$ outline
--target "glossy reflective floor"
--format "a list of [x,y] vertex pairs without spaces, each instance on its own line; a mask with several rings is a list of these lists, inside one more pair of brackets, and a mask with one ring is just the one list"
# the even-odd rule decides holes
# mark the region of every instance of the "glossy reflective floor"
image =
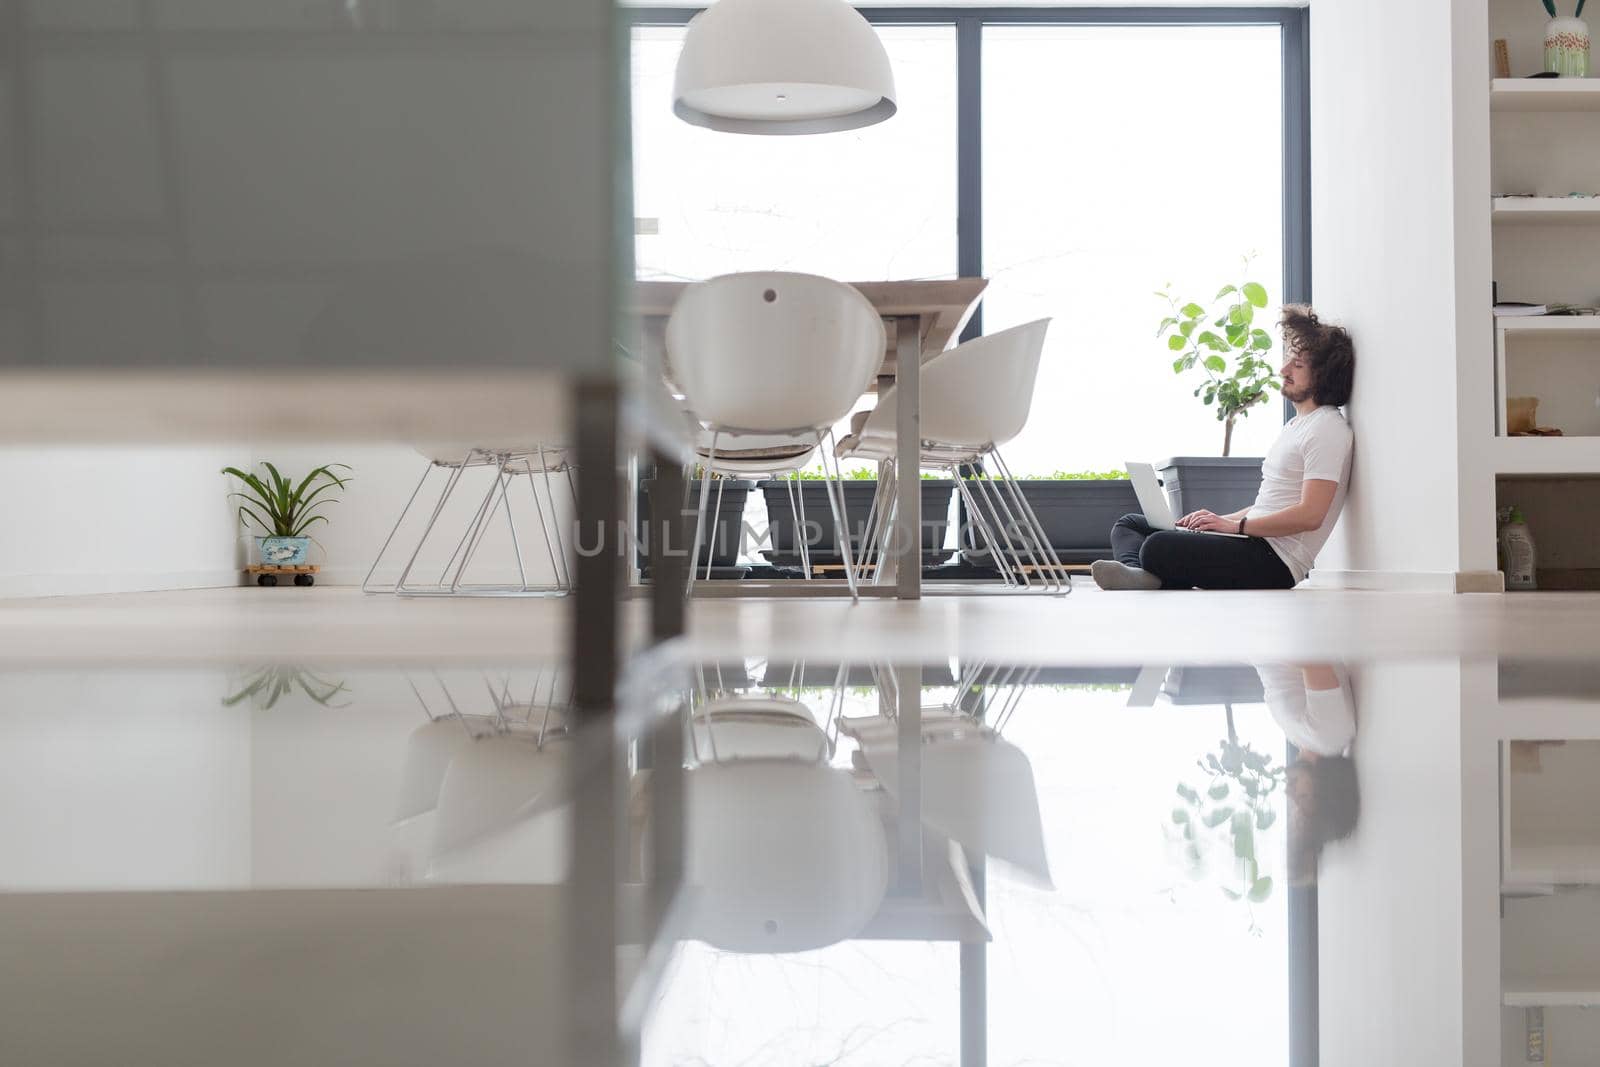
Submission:
[[[654,664],[627,689],[638,703],[609,820],[581,802],[585,752],[566,679],[551,664],[46,668],[0,672],[0,1063],[591,1063],[563,1000],[575,985],[569,939],[589,929],[586,842],[617,858],[615,973],[637,1008],[639,1062],[654,1064],[1252,1062],[1351,1062],[1411,1043],[1422,1062],[1461,1062],[1474,1025],[1486,1049],[1520,1050],[1534,1000],[1549,1044],[1586,1040],[1585,943],[1560,935],[1600,917],[1592,894],[1600,846],[1586,792],[1600,761],[1592,745],[1519,744],[1588,736],[1600,675],[1581,664],[1457,658],[1050,667],[983,659],[925,661],[734,656]],[[1509,950],[1502,998],[1498,938],[1502,880],[1521,945],[1566,946],[1554,965],[1546,948]],[[655,883],[681,869],[679,904],[657,925]],[[1502,770],[1513,798],[1531,797],[1501,820]],[[1502,830],[1516,847],[1501,879]],[[1540,791],[1540,766],[1566,775]],[[1448,1039],[1463,1055],[1434,1058]]]

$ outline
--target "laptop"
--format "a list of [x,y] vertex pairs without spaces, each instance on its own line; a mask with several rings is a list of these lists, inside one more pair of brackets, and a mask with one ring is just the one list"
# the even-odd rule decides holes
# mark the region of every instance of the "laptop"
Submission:
[[[1158,530],[1171,530],[1178,529],[1164,490],[1152,464],[1130,462],[1125,464],[1142,512],[1149,525]],[[1188,531],[1210,535],[1248,539],[1248,535],[1215,531]]]

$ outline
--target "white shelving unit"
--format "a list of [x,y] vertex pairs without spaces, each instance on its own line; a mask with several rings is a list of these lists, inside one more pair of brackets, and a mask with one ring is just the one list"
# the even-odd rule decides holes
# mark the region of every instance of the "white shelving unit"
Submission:
[[[1600,515],[1600,315],[1492,318],[1495,392],[1493,422],[1481,422],[1480,462],[1494,484],[1496,506],[1518,506],[1527,517],[1538,546],[1541,590],[1600,589],[1600,543],[1591,534]],[[1514,78],[1492,79],[1487,91],[1490,131],[1489,179],[1493,277],[1501,300],[1600,305],[1600,195],[1600,168],[1600,78]],[[1513,74],[1528,74],[1542,68],[1544,14],[1520,0],[1488,0],[1489,41],[1506,39]],[[1537,398],[1536,423],[1564,430],[1563,437],[1510,437],[1506,409],[1509,397]],[[1495,515],[1480,518],[1493,529]]]

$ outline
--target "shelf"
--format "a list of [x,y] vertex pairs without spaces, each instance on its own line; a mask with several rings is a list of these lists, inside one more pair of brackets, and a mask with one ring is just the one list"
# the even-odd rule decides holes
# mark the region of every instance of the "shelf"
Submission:
[[1574,843],[1514,846],[1508,849],[1505,862],[1504,882],[1509,885],[1532,887],[1581,886],[1591,887],[1600,886],[1600,846],[1581,842]]
[[1498,112],[1555,112],[1600,111],[1600,78],[1518,79],[1493,79],[1490,94],[1491,110]]
[[1573,988],[1577,983],[1552,982],[1547,980],[1527,980],[1509,978],[1504,982],[1502,1001],[1505,1006],[1518,1008],[1535,1007],[1589,1007],[1600,1006],[1600,981],[1582,983],[1591,988]]
[[1497,316],[1494,321],[1497,329],[1503,330],[1507,334],[1536,334],[1540,333],[1590,335],[1600,336],[1600,315],[1562,316]]
[[1519,198],[1500,198],[1493,201],[1491,217],[1496,224],[1511,225],[1554,224],[1600,224],[1600,198],[1546,197]]
[[1553,438],[1496,438],[1493,443],[1494,470],[1497,475],[1524,476],[1600,476],[1600,436]]

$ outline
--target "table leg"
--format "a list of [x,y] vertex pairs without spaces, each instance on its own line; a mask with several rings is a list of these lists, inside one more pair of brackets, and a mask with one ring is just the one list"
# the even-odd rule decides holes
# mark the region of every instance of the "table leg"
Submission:
[[897,519],[890,539],[896,561],[897,597],[903,600],[915,600],[921,597],[920,533],[922,524],[920,478],[920,388],[921,318],[913,315],[896,318],[896,389],[899,400],[896,416],[898,482]]
[[923,893],[923,825],[921,713],[922,709],[922,666],[894,667],[894,679],[898,699],[897,716],[897,770],[899,781],[897,824],[898,867],[895,890],[897,895],[915,898]]

